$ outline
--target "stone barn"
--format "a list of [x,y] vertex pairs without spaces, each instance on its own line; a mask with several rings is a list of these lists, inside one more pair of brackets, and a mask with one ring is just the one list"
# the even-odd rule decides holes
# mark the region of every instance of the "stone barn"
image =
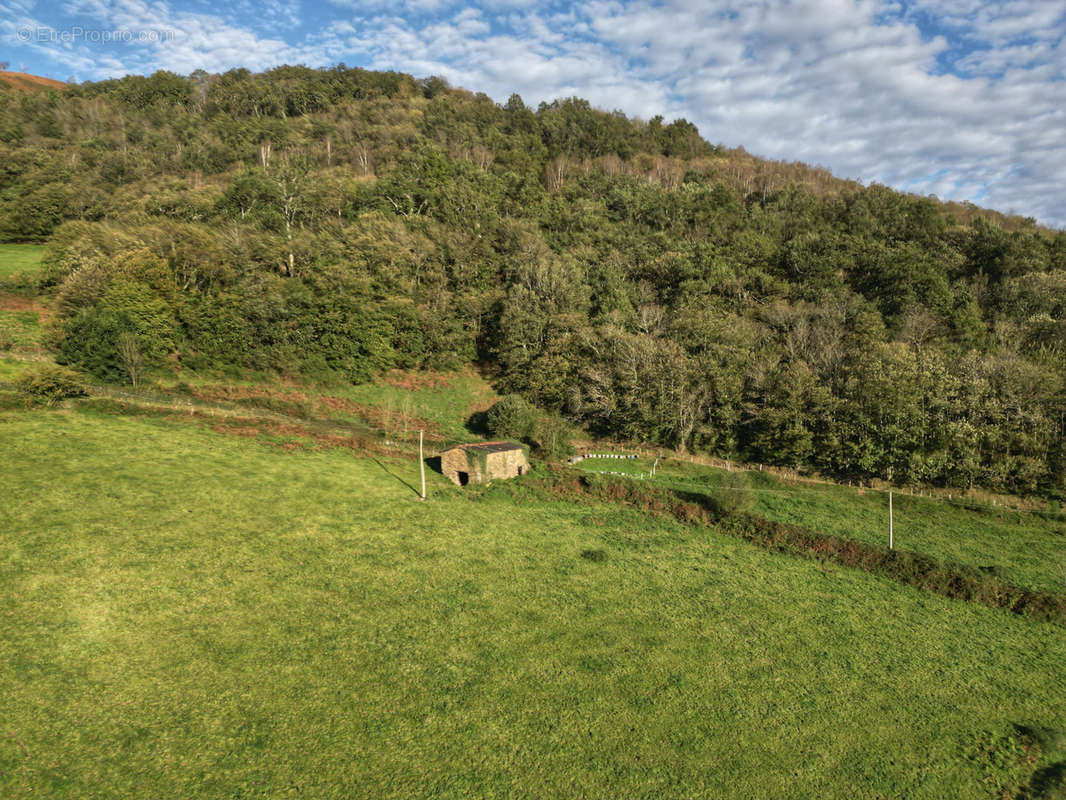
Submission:
[[458,485],[466,485],[470,483],[482,483],[495,479],[503,479],[517,477],[528,471],[527,448],[519,444],[503,441],[460,445],[441,452],[441,471],[445,476]]

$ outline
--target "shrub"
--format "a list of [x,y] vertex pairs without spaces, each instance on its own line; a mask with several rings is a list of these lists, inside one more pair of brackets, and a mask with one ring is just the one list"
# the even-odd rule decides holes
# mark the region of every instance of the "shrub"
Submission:
[[83,396],[87,394],[86,385],[79,374],[67,368],[55,365],[46,365],[21,377],[17,382],[18,393],[26,401],[35,404],[50,406],[65,398]]
[[532,443],[538,427],[537,410],[519,395],[511,394],[496,402],[487,412],[486,423],[488,431],[491,435],[501,438],[509,438]]
[[711,492],[711,499],[715,512],[721,516],[734,516],[750,512],[754,506],[755,498],[748,475],[743,472],[726,472],[721,481]]

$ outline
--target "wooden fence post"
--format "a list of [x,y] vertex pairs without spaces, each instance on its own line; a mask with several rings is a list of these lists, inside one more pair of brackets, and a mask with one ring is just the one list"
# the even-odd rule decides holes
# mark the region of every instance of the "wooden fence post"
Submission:
[[421,498],[424,502],[426,498],[425,472],[425,468],[423,452],[423,430],[420,430],[419,441],[419,459],[421,482]]
[[892,491],[889,489],[888,496],[889,526],[889,546],[890,550],[894,548],[893,512],[893,498]]

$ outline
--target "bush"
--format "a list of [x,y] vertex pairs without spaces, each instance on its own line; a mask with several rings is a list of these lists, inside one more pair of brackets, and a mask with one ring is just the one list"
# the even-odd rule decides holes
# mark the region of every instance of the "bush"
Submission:
[[18,393],[25,400],[33,404],[51,406],[66,398],[83,396],[87,394],[87,387],[79,374],[67,368],[55,365],[46,365],[21,377],[17,382]]
[[519,395],[511,394],[496,402],[488,411],[486,417],[486,424],[488,432],[495,437],[520,440],[531,444],[538,429],[538,417],[537,410]]
[[753,509],[755,502],[755,494],[752,490],[750,479],[745,472],[727,472],[719,483],[711,492],[711,499],[715,512],[722,517],[739,515],[748,513]]

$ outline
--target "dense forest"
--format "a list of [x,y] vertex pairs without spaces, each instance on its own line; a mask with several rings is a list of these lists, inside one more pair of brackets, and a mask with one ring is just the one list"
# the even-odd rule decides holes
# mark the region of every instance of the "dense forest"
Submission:
[[824,168],[765,161],[710,143],[687,121],[635,120],[569,98],[529,109],[517,95],[502,105],[442,81],[339,67],[324,70],[285,66],[265,73],[157,74],[28,93],[0,89],[0,241],[49,241],[40,288],[54,295],[53,344],[60,360],[112,381],[128,379],[131,367],[272,372],[315,380],[360,382],[393,367],[450,369],[478,362],[498,385],[597,434],[857,478],[1059,495],[1066,486],[1066,234],[1019,218],[834,178]]

